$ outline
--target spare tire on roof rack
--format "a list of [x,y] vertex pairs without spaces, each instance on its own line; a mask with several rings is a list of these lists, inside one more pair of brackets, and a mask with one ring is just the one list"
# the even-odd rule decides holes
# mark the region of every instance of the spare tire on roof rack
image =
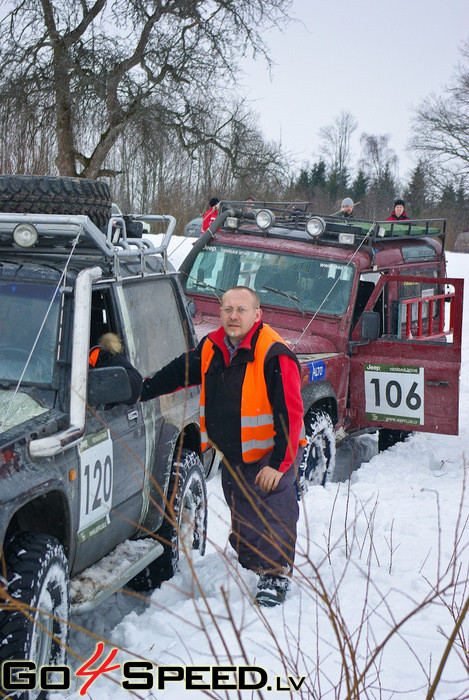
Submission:
[[109,187],[106,183],[90,179],[75,177],[60,177],[40,175],[0,175],[0,212],[7,213],[28,213],[51,214],[87,215],[98,228],[106,229],[111,214],[111,197]]

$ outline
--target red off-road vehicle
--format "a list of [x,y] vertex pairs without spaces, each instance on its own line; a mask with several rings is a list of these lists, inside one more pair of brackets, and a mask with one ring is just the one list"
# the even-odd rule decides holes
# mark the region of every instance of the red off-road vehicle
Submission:
[[379,430],[379,448],[384,449],[413,431],[458,434],[458,399],[461,346],[463,280],[445,278],[445,221],[370,222],[312,215],[307,204],[234,202],[225,202],[209,230],[198,240],[180,268],[185,292],[192,302],[196,332],[200,339],[219,325],[219,300],[223,291],[235,285],[247,285],[259,293],[264,321],[276,329],[296,354],[300,363],[306,429],[309,436],[304,462],[305,479],[322,484],[331,472],[337,437]]

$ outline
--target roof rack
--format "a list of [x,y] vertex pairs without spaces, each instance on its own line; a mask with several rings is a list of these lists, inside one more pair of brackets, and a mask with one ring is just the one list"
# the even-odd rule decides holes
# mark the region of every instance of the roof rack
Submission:
[[[391,238],[395,240],[408,240],[415,237],[440,237],[444,243],[446,224],[446,219],[427,219],[396,221],[375,221],[350,219],[314,213],[311,204],[306,202],[272,202],[232,201],[221,202],[219,215],[210,226],[212,234],[221,227],[228,230],[242,228],[244,232],[285,238],[289,237],[314,243],[326,243],[336,245],[356,247],[364,242],[371,244]],[[271,213],[271,222],[263,227],[259,225],[259,212],[261,212],[266,220]],[[314,230],[314,234],[309,231]]]
[[[167,261],[167,249],[176,224],[176,219],[169,215],[111,216],[105,234],[85,215],[73,215],[0,213],[0,254],[32,253],[35,257],[48,256],[61,257],[70,255],[71,250],[75,256],[95,257],[110,262],[118,275],[120,262],[129,262],[140,263],[140,270],[143,275],[146,271],[146,257],[161,254],[165,268]],[[127,228],[133,229],[132,223],[137,221],[162,222],[167,225],[162,244],[156,248],[149,239],[127,237]],[[22,229],[29,232],[32,237],[33,243],[26,246],[17,243],[18,226],[28,225]]]

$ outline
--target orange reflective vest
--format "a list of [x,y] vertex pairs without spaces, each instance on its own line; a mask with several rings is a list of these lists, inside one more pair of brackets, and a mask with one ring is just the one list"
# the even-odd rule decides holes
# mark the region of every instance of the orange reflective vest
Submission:
[[[279,342],[286,346],[286,344],[276,331],[268,326],[263,326],[259,334],[255,347],[253,362],[247,362],[242,389],[241,402],[241,438],[242,454],[244,462],[248,463],[257,461],[273,449],[275,433],[272,406],[269,400],[265,381],[264,368],[266,356],[270,348],[274,343]],[[201,447],[204,451],[210,442],[206,431],[205,412],[205,376],[214,355],[214,346],[209,337],[204,344],[201,357],[201,374],[202,378],[200,400]],[[306,444],[303,429],[300,441],[301,446]],[[294,450],[296,455],[297,445]]]
[[96,365],[101,348],[99,347],[95,347],[90,351],[89,358],[89,364],[93,367],[97,366]]

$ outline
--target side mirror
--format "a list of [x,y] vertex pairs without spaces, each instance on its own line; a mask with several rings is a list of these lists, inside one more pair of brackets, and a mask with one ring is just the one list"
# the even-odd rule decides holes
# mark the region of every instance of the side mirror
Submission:
[[129,378],[126,370],[122,367],[103,367],[89,369],[88,376],[88,403],[92,406],[111,404],[124,403],[130,399],[132,392]]
[[367,311],[362,314],[361,321],[361,339],[366,340],[373,341],[378,339],[379,335],[380,325],[380,316],[378,312],[372,311]]

